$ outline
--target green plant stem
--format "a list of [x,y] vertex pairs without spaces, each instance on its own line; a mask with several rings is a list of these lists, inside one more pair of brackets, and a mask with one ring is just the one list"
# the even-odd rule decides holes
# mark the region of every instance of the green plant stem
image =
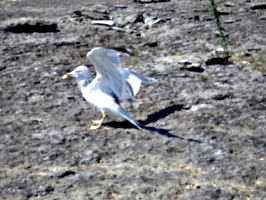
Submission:
[[217,9],[217,4],[224,2],[222,1],[221,1],[217,3],[216,4],[215,0],[209,0],[209,6],[213,16],[214,16],[216,25],[217,28],[221,38],[223,47],[224,47],[224,52],[228,55],[227,39],[225,34],[225,30],[222,26],[222,24],[220,20],[220,14],[218,10]]

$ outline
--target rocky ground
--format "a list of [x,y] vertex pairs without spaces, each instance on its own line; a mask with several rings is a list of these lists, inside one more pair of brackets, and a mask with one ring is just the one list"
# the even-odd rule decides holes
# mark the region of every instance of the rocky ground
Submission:
[[[0,164],[0,199],[83,199],[240,199],[266,199],[266,141],[265,137],[266,123],[266,36],[266,5],[264,1],[242,0],[226,1],[219,8],[223,25],[227,30],[231,58],[225,63],[217,59],[217,53],[221,48],[214,20],[203,1],[199,0],[175,0],[152,3],[148,0],[131,1],[125,0],[100,1],[64,0],[58,1],[44,0],[2,0],[0,4],[0,35],[1,39],[0,70],[1,79],[0,96]],[[100,112],[90,106],[83,100],[74,80],[66,81],[61,80],[62,75],[83,63],[87,65],[93,70],[85,55],[92,48],[98,46],[128,47],[133,50],[134,56],[122,59],[126,66],[147,76],[156,78],[158,82],[151,85],[144,85],[138,95],[133,107],[125,106],[132,116],[147,127],[143,130],[138,130],[122,119],[109,119],[100,130],[88,131],[92,120],[100,117]],[[94,20],[113,20],[112,24],[104,25]],[[147,20],[149,16],[158,18],[153,25]]]

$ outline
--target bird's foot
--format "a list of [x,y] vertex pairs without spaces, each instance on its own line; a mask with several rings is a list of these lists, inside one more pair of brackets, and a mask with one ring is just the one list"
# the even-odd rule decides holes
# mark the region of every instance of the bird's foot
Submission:
[[92,122],[93,124],[97,124],[101,123],[102,120],[93,120]]
[[[102,127],[98,125],[93,125],[88,129],[91,130],[96,130]],[[110,128],[108,127],[103,127],[105,131],[106,130],[110,130]]]
[[101,124],[97,124],[99,125],[93,125],[88,129],[91,130],[96,130],[100,128],[101,126]]
[[95,120],[91,121],[94,122],[92,123],[96,125],[92,125],[89,130],[95,130],[100,128],[105,119],[106,119],[107,115],[106,116],[103,112],[102,119],[100,120]]

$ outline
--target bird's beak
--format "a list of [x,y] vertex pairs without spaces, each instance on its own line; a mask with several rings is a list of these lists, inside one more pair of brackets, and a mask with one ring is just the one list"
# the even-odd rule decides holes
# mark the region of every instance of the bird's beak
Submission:
[[72,77],[72,74],[71,73],[67,73],[61,78],[64,80],[68,79]]

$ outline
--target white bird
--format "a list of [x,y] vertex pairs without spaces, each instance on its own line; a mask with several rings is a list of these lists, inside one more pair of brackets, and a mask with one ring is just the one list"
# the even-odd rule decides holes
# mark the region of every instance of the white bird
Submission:
[[66,79],[73,77],[76,79],[78,86],[82,93],[82,94],[86,101],[98,109],[102,112],[102,118],[99,120],[93,120],[94,125],[89,128],[93,130],[100,128],[107,116],[116,116],[121,117],[127,120],[133,124],[138,128],[141,129],[142,125],[132,117],[130,115],[124,108],[122,108],[119,102],[121,100],[132,103],[141,86],[141,83],[149,83],[154,82],[157,80],[142,75],[132,71],[126,68],[121,67],[120,55],[130,55],[130,52],[124,49],[112,49],[106,48],[98,47],[92,49],[87,55],[88,60],[92,63],[97,73],[95,78],[93,79],[89,70],[86,66],[83,65],[79,66],[71,72],[66,74],[61,78]]

